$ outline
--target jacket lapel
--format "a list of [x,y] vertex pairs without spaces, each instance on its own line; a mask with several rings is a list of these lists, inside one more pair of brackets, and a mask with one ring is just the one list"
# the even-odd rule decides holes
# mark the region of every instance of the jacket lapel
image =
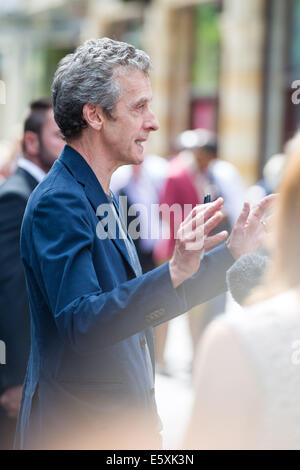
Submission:
[[[101,185],[91,168],[82,156],[74,149],[68,145],[66,145],[58,160],[71,172],[74,177],[84,188],[86,195],[96,214],[102,224],[101,216],[100,218],[97,214],[97,209],[103,204],[108,205],[110,202]],[[124,240],[118,236],[118,225],[117,227],[116,237],[106,229],[108,235],[130,267],[134,274],[137,275],[136,271],[132,263]]]
[[38,181],[26,170],[20,167],[19,167],[16,172],[16,174],[21,175],[26,181],[31,190],[32,192],[38,184]]

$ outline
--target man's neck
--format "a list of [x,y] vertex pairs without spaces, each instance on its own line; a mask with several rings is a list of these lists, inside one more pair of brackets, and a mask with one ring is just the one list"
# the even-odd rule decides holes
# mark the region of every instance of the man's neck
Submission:
[[111,177],[113,173],[118,167],[113,161],[108,159],[107,152],[99,144],[99,142],[95,143],[88,139],[83,137],[75,141],[68,143],[68,145],[77,151],[85,160],[91,168],[95,174],[102,187],[106,194],[109,194],[109,190]]

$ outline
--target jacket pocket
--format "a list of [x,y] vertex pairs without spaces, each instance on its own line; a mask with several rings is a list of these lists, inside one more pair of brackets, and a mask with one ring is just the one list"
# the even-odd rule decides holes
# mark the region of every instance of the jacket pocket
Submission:
[[58,380],[58,384],[64,387],[73,389],[82,390],[89,390],[91,389],[107,391],[110,390],[118,390],[122,388],[124,384],[121,380],[86,380],[82,381],[76,380]]

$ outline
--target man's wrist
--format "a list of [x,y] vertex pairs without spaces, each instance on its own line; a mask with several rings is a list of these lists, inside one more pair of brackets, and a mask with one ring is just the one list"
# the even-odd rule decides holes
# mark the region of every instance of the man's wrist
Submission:
[[176,264],[171,260],[169,263],[169,270],[172,283],[174,288],[176,288],[183,282],[182,275]]
[[231,238],[231,236],[229,236],[225,243],[229,251],[234,259],[237,260],[240,256],[237,251],[232,245]]

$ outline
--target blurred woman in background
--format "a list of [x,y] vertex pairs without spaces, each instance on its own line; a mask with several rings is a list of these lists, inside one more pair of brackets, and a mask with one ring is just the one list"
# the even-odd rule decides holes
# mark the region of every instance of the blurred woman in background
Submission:
[[300,449],[300,150],[290,155],[280,188],[280,195],[275,220],[271,261],[263,283],[252,295],[248,302],[249,306],[242,312],[228,314],[218,318],[208,327],[200,347],[198,358],[195,401],[184,443],[185,448],[202,449]]

